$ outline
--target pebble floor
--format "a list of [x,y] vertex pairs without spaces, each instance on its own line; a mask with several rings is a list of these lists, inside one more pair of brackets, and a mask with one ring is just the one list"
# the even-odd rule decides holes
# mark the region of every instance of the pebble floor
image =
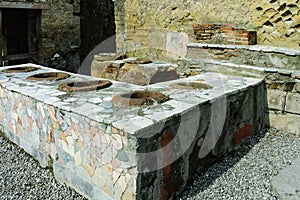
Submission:
[[[260,199],[277,199],[276,195],[271,189],[271,178],[277,174],[284,167],[291,164],[293,160],[300,157],[300,139],[299,135],[276,130],[271,128],[268,133],[256,135],[249,139],[227,158],[220,162],[215,164],[195,179],[191,184],[186,187],[184,192],[178,199],[184,200],[201,199]],[[85,199],[70,188],[56,181],[48,169],[43,169],[29,156],[17,146],[0,137],[0,199],[59,199],[69,200],[70,199]]]

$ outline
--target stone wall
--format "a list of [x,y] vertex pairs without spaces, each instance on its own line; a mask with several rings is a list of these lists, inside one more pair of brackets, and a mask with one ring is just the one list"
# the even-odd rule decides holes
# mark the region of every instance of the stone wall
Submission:
[[[80,9],[79,0],[63,0],[59,1],[45,0],[35,0],[34,3],[48,3],[51,5],[51,9],[47,10],[42,10],[41,28],[41,37],[39,40],[39,53],[37,59],[31,61],[50,67],[67,70],[68,71],[76,71],[80,65],[79,56],[78,52],[80,44],[80,15],[79,17]],[[32,1],[20,0],[6,0],[5,2],[16,2],[33,3]]]
[[248,1],[244,0],[240,1],[219,1],[215,0],[211,1],[200,1],[190,0],[182,2],[178,0],[154,1],[150,1],[133,0],[133,1],[117,2],[116,11],[116,17],[118,40],[118,52],[126,52],[132,55],[150,55],[163,58],[166,54],[167,32],[186,32],[192,41],[195,37],[192,28],[192,24],[203,23],[234,23],[240,28],[257,31],[258,40],[258,44],[263,45],[281,46],[290,48],[299,49],[300,28],[299,15],[300,17],[299,0],[290,0],[286,1],[282,0],[256,0]]
[[[125,152],[133,153],[131,145],[135,145],[134,140],[128,140],[126,135],[116,129],[108,122],[99,122],[100,118],[104,120],[112,120],[115,116],[108,117],[111,109],[111,102],[106,101],[103,97],[96,94],[97,91],[82,93],[73,94],[64,92],[57,89],[57,87],[62,81],[40,81],[36,82],[27,80],[27,77],[36,73],[36,71],[11,75],[21,76],[20,81],[12,91],[4,88],[6,83],[14,85],[14,81],[8,83],[6,78],[2,77],[4,72],[0,71],[0,131],[4,133],[7,138],[22,148],[39,162],[42,167],[47,167],[51,168],[56,179],[74,188],[80,193],[90,199],[101,199],[105,200],[120,199],[124,200],[131,199],[135,199],[136,181],[137,172],[134,166],[136,164],[134,155],[131,156]],[[74,78],[81,81],[96,80],[91,77],[84,77],[79,75],[71,74],[70,79]],[[38,68],[37,74],[56,70],[35,65],[30,65]],[[123,87],[123,93],[131,87],[120,84],[119,92]],[[97,113],[102,103],[106,108],[102,107],[106,112]],[[107,97],[110,100],[109,95],[115,90],[111,89]],[[80,103],[78,99],[87,99]],[[64,100],[69,99],[67,105]],[[100,117],[92,117],[95,114]]]
[[299,134],[300,126],[299,122],[300,118],[300,78],[299,74],[294,76],[290,76],[290,74],[270,73],[266,77],[267,81],[268,93],[269,112],[270,124],[275,127],[279,129],[286,130],[295,134]]
[[189,59],[210,59],[217,60],[239,64],[244,65],[258,66],[264,68],[274,68],[290,70],[300,70],[299,62],[300,62],[300,50],[292,50],[287,48],[283,48],[268,46],[262,46],[258,45],[252,46],[227,45],[209,44],[189,43],[187,46],[188,52],[186,58]]
[[[79,15],[80,11],[79,0],[69,0],[53,1],[47,0],[51,5],[51,10],[44,10],[42,13],[42,38],[40,52],[40,56],[39,63],[40,63],[46,66],[52,67],[69,71],[76,71],[80,64],[79,58],[80,34],[80,17]],[[59,58],[54,58],[55,53],[59,54]]]

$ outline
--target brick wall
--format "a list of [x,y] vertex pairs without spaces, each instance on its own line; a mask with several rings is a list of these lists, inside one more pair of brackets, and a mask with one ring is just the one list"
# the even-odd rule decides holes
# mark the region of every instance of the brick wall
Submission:
[[197,42],[211,43],[220,44],[227,44],[248,45],[253,45],[257,43],[257,40],[256,31],[251,31],[243,29],[239,29],[235,28],[236,24],[219,24],[213,23],[215,24],[194,24],[192,25]]

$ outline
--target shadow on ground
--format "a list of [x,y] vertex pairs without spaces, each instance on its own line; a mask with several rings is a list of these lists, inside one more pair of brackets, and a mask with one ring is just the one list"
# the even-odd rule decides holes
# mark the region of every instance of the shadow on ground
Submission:
[[[231,168],[237,163],[246,155],[247,155],[252,148],[257,144],[259,143],[261,139],[265,136],[266,132],[267,131],[262,131],[257,134],[252,136],[246,140],[236,149],[232,152],[225,158],[217,162],[202,172],[196,177],[191,181],[189,183],[185,188],[182,194],[176,197],[175,199],[185,199],[189,197],[193,197],[202,192],[206,190],[215,180],[221,176]],[[192,187],[196,186],[194,185],[197,185],[196,189]]]

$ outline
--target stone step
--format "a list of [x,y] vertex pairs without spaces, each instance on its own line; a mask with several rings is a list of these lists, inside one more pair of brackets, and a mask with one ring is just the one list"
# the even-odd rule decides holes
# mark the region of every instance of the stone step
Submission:
[[254,77],[264,77],[268,75],[269,74],[276,74],[294,79],[298,79],[299,81],[299,70],[290,70],[271,67],[265,67],[256,65],[240,64],[235,63],[227,60],[221,60],[202,58],[184,58],[186,59],[182,59],[178,60],[179,66],[179,67],[184,68],[183,65],[189,69],[192,70],[210,71],[215,72],[238,75]]
[[234,45],[214,44],[190,43],[187,46],[187,52],[186,59],[211,59],[215,60],[226,61],[237,64],[244,65],[259,66],[265,68],[273,68],[295,70],[300,70],[300,51],[286,48],[273,47],[269,46],[253,45]]

